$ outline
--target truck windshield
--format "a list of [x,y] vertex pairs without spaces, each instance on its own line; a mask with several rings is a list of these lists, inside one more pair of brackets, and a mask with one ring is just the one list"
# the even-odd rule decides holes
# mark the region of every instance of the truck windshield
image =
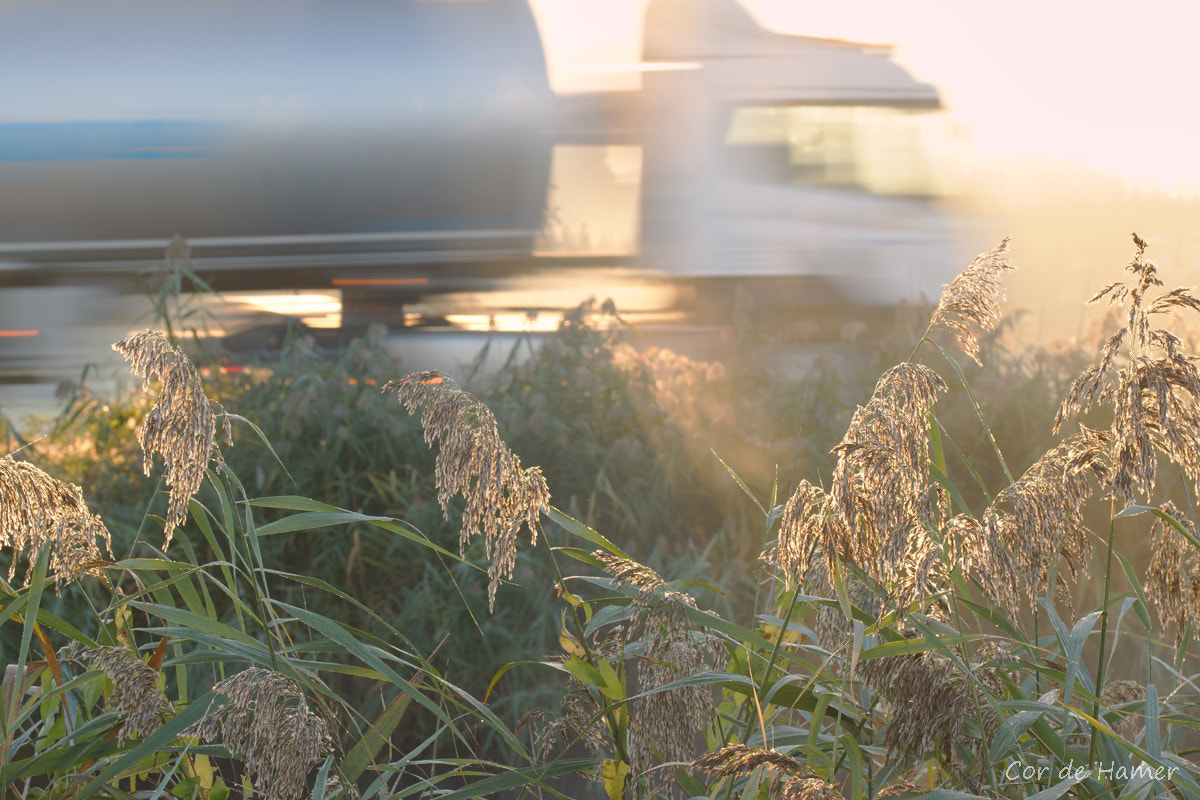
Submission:
[[794,185],[798,184],[854,188],[881,195],[932,196],[933,184],[924,151],[922,128],[929,113],[897,108],[868,106],[744,106],[735,108],[724,141],[724,164],[735,177],[756,182]]

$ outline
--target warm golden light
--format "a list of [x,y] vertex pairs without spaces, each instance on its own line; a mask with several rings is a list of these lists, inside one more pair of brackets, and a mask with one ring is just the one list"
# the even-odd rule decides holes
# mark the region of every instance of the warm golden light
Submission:
[[243,312],[263,312],[299,318],[305,325],[314,328],[340,328],[342,307],[340,291],[328,292],[262,293],[231,294],[222,296],[224,302]]

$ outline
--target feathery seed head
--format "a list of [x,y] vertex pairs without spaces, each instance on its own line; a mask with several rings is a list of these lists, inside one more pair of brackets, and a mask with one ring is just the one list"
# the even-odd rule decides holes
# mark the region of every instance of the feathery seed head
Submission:
[[213,690],[226,696],[229,701],[185,731],[185,735],[197,736],[204,742],[220,742],[236,757],[245,760],[247,774],[255,789],[268,797],[289,800],[302,796],[306,788],[308,772],[323,760],[333,747],[327,720],[309,710],[303,691],[294,680],[270,670],[250,668],[214,685]]
[[88,510],[79,487],[59,481],[31,464],[6,456],[0,459],[0,545],[11,549],[14,555],[9,570],[9,581],[14,577],[19,556],[28,557],[30,570],[39,550],[49,541],[51,547],[48,568],[59,586],[76,578],[102,557],[97,543],[102,541],[105,551],[111,548],[111,535],[101,518]]
[[1151,298],[1146,294],[1161,283],[1154,263],[1145,258],[1146,242],[1135,234],[1136,254],[1127,268],[1135,277],[1127,282],[1110,284],[1092,298],[1092,303],[1108,297],[1109,304],[1128,307],[1127,323],[1105,342],[1098,360],[1074,381],[1056,414],[1055,433],[1069,419],[1080,416],[1096,405],[1111,402],[1114,412],[1107,455],[1112,470],[1105,490],[1126,505],[1133,503],[1137,495],[1152,496],[1156,483],[1158,454],[1163,454],[1179,465],[1193,482],[1200,482],[1200,374],[1195,357],[1184,354],[1179,338],[1165,329],[1152,326],[1152,317],[1179,309],[1200,311],[1200,302],[1189,289],[1179,288]]
[[562,735],[569,741],[576,738],[594,754],[599,755],[607,742],[606,732],[599,720],[603,719],[602,708],[583,683],[572,677],[568,681],[565,692],[560,702],[560,709],[558,717],[546,727],[538,738],[536,748],[539,753],[544,753],[555,736]]
[[1083,507],[1092,494],[1091,476],[1102,482],[1108,477],[1102,434],[1085,428],[1045,453],[1013,484],[1001,492],[984,514],[981,527],[968,529],[974,535],[963,543],[985,587],[1012,613],[1017,613],[1016,598],[1020,595],[1032,608],[1033,598],[1044,595],[1052,569],[1066,567],[1073,577],[1086,568],[1091,554],[1089,532],[1083,521]]
[[803,763],[776,751],[739,744],[724,747],[692,761],[692,768],[716,777],[745,777],[762,768],[772,773],[769,789],[771,796],[777,796],[783,800],[843,800],[843,796],[831,785],[819,777]]
[[969,681],[948,658],[934,650],[918,653],[870,660],[862,664],[863,673],[870,685],[889,698],[893,716],[884,737],[888,749],[907,759],[920,757],[931,752],[938,752],[946,762],[950,762],[953,749],[960,740],[961,728],[972,707]]
[[669,590],[666,583],[650,567],[598,550],[593,553],[618,584],[638,588],[634,624],[642,633],[645,648],[637,666],[637,676],[643,695],[633,703],[628,736],[631,765],[636,776],[644,775],[660,760],[671,762],[690,760],[696,741],[715,716],[715,706],[710,688],[698,686],[661,690],[667,684],[702,671],[707,664],[717,662],[724,652],[706,632],[693,630],[687,611],[696,607],[695,600],[685,593]]
[[643,593],[653,594],[656,589],[665,587],[666,583],[653,569],[630,559],[620,557],[601,549],[596,549],[592,555],[603,563],[605,571],[612,577],[617,586],[631,586]]
[[[1101,694],[1101,702],[1111,707],[1144,700],[1146,695],[1145,687],[1135,681],[1127,680],[1115,680],[1106,683]],[[1121,737],[1131,741],[1136,737],[1142,726],[1143,715],[1135,713],[1123,713],[1114,725],[1114,729]]]
[[965,353],[979,364],[979,345],[971,326],[975,326],[985,332],[993,329],[1001,316],[999,302],[1004,299],[1004,291],[1000,279],[1000,273],[1013,269],[1008,259],[1008,238],[1005,238],[998,246],[979,255],[945,287],[931,318],[931,327],[944,326],[952,332]]
[[818,547],[827,559],[839,554],[851,552],[852,541],[843,518],[834,511],[825,492],[806,481],[802,481],[786,503],[780,522],[780,529],[776,545],[761,556],[763,561],[776,567],[782,572],[785,582],[789,587],[802,580],[808,573]]
[[82,655],[90,661],[93,667],[103,671],[113,683],[112,708],[124,722],[117,737],[120,743],[131,737],[145,738],[155,731],[174,714],[172,706],[158,685],[159,672],[147,664],[136,654],[125,647],[98,647],[82,651]]
[[460,493],[465,500],[460,537],[460,552],[464,552],[472,534],[482,536],[489,560],[489,609],[494,609],[496,590],[501,580],[510,577],[515,566],[517,537],[522,525],[529,530],[532,542],[536,543],[538,518],[549,512],[550,492],[538,467],[523,469],[519,458],[507,448],[500,436],[495,418],[486,406],[460,387],[445,373],[436,370],[410,374],[402,380],[391,380],[383,388],[383,393],[394,392],[399,403],[411,414],[423,406],[421,420],[426,444],[439,447],[435,463],[435,477],[440,505],[445,513],[452,498]]
[[840,444],[832,449],[838,458],[828,499],[838,518],[833,524],[822,520],[822,538],[832,543],[842,538],[837,555],[860,566],[884,586],[892,586],[898,579],[900,566],[907,561],[915,530],[940,526],[940,520],[946,516],[947,500],[929,476],[929,414],[939,394],[947,390],[946,384],[932,369],[907,361],[891,368],[882,375],[868,404],[857,409]]
[[[1177,632],[1177,637],[1181,637],[1190,623],[1193,627],[1200,625],[1200,551],[1170,522],[1157,517],[1152,530],[1152,558],[1147,570],[1145,591],[1154,602],[1161,622],[1173,624]],[[1190,521],[1169,502],[1160,509],[1195,539],[1196,532]]]
[[186,520],[188,500],[200,489],[210,460],[222,461],[215,441],[217,417],[221,418],[227,441],[232,443],[227,417],[222,409],[206,396],[201,380],[190,360],[159,331],[145,330],[122,339],[112,347],[124,356],[137,376],[143,379],[143,390],[150,391],[156,381],[160,384],[158,396],[153,407],[144,419],[138,437],[143,454],[145,474],[149,476],[155,453],[163,458],[169,491],[165,528],[164,549],[169,546],[175,528]]

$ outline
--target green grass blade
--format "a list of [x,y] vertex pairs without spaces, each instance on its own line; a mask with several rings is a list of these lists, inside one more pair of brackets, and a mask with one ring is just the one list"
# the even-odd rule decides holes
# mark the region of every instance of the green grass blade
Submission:
[[[403,718],[412,701],[412,696],[406,693],[399,693],[389,704],[358,740],[347,755],[342,765],[342,772],[348,781],[356,781],[369,764],[373,763],[379,753]],[[412,680],[413,685],[419,688],[423,678],[419,675]]]
[[210,691],[199,698],[161,727],[103,768],[92,780],[81,789],[77,796],[82,797],[96,796],[107,784],[127,774],[134,774],[142,769],[139,762],[162,751],[185,729],[194,723],[199,721],[206,715],[218,696]]

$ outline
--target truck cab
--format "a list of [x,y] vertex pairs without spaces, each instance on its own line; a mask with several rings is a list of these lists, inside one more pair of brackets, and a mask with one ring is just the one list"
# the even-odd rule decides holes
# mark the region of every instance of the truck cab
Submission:
[[909,76],[882,46],[782,34],[763,29],[735,0],[652,0],[646,12],[643,89],[637,102],[643,149],[641,259],[650,268],[711,283],[714,295],[728,295],[729,283],[770,285],[766,295],[780,302],[880,306],[935,297],[956,268],[953,224],[938,206],[923,147],[923,124],[942,106],[936,89]]

